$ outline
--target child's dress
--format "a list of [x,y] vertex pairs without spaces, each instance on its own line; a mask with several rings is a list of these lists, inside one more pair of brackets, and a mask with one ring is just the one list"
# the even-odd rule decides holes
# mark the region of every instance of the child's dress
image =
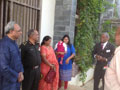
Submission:
[[[56,52],[67,52],[67,45],[61,41],[60,41],[56,44],[55,48]],[[59,54],[58,53],[57,58],[59,58],[63,59],[64,57],[64,55]],[[62,64],[62,59],[61,62]]]

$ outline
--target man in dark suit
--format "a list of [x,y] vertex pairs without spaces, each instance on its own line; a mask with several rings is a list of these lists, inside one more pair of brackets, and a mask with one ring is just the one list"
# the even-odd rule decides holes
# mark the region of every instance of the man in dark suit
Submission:
[[111,60],[114,53],[115,48],[112,44],[108,42],[109,38],[109,34],[107,33],[103,33],[101,36],[101,42],[96,44],[94,48],[94,49],[93,53],[94,57],[97,61],[95,68],[94,75],[94,90],[99,90],[98,86],[99,88],[100,79],[102,79],[102,84],[104,89],[104,77],[105,71],[109,64]]

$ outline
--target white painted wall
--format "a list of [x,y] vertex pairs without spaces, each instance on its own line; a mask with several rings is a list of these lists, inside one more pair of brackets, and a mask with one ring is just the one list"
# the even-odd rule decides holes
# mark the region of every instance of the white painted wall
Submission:
[[55,12],[55,8],[56,0],[42,0],[41,3],[41,10],[42,8],[41,13],[41,25],[40,38],[40,42],[41,42],[44,36],[48,35],[52,37],[53,40],[54,28],[54,24]]
[[[70,85],[79,86],[83,86],[82,80],[81,82],[80,79],[80,73],[78,74],[74,77],[72,77],[71,81],[69,83]],[[89,81],[93,79],[94,72],[94,68],[90,68],[86,73],[87,76],[85,81],[84,84],[85,84]]]

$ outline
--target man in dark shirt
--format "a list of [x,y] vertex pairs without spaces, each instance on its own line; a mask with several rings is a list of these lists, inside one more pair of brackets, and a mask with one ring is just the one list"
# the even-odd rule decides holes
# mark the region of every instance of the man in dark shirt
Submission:
[[22,63],[23,63],[24,71],[24,76],[25,78],[22,84],[22,90],[38,90],[38,86],[40,78],[40,64],[41,60],[40,53],[40,47],[38,42],[37,44],[39,35],[37,30],[31,29],[30,31],[29,29],[28,36],[28,41],[23,43],[20,47],[21,49]]
[[0,41],[0,90],[20,90],[20,81],[21,83],[24,78],[23,75],[23,68],[21,60],[21,56],[19,50],[18,45],[17,45],[15,40],[17,40],[20,36],[22,33],[21,29],[19,25],[12,21],[10,22],[6,25],[5,30],[6,36],[1,40]]
[[103,89],[104,87],[104,77],[105,71],[109,64],[113,56],[115,48],[112,44],[108,42],[109,40],[109,34],[105,32],[105,34],[104,32],[101,36],[101,42],[96,44],[94,48],[94,49],[93,53],[94,57],[97,61],[94,73],[94,90],[99,90],[98,85],[99,87],[100,79],[102,79]]

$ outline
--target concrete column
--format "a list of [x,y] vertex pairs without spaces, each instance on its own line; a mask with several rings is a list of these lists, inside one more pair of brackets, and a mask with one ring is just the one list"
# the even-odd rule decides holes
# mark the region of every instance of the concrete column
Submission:
[[56,0],[55,14],[55,18],[54,33],[54,40],[53,38],[54,42],[54,46],[56,42],[57,43],[65,34],[68,34],[70,36],[71,42],[72,43],[74,42],[74,38],[75,24],[75,16],[76,12],[77,0]]

